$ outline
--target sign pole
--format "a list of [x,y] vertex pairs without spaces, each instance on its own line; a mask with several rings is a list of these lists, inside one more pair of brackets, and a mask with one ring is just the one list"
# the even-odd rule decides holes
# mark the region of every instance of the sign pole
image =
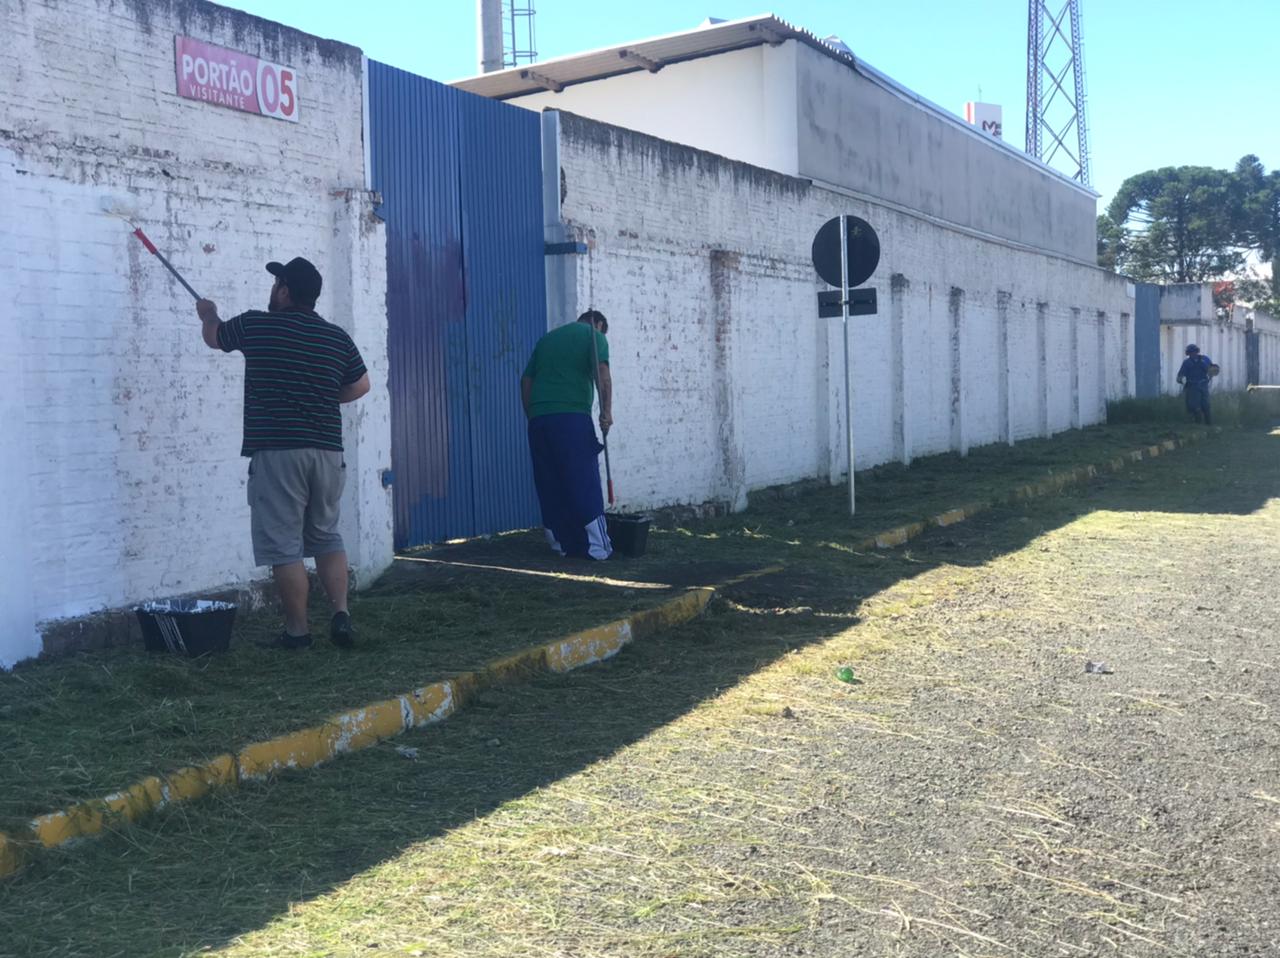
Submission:
[[826,284],[838,289],[819,291],[817,295],[819,319],[832,319],[839,316],[842,321],[844,364],[845,436],[850,517],[856,513],[852,377],[850,354],[850,317],[877,314],[877,297],[875,288],[850,289],[868,280],[879,262],[880,248],[878,237],[870,224],[856,216],[842,214],[828,219],[817,232],[812,243],[811,254],[815,271]]
[[848,271],[848,241],[846,216],[840,216],[841,280],[842,323],[844,358],[845,400],[846,412],[846,438],[849,500],[850,517],[855,516],[855,489],[851,381],[849,351],[849,294]]

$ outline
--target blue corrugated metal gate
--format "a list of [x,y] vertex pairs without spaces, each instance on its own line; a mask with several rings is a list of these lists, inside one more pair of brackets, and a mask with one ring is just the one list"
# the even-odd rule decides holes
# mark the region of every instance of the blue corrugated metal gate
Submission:
[[1161,351],[1159,306],[1160,298],[1160,287],[1153,284],[1135,283],[1134,348],[1135,372],[1135,395],[1141,399],[1159,396],[1161,387],[1160,380]]
[[471,95],[370,60],[368,78],[370,154],[373,188],[382,194],[388,253],[388,306],[395,547],[400,548],[535,525],[539,521],[518,391],[522,366],[545,327],[540,122],[536,113]]

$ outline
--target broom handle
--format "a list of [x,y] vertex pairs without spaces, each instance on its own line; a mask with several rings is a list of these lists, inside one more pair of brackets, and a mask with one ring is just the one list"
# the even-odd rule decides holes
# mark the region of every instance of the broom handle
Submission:
[[[607,432],[602,428],[602,441],[606,472],[607,501],[611,507],[614,503],[614,494],[607,441]],[[601,397],[598,373],[599,362],[596,338],[597,333],[594,323],[590,323],[593,359],[592,376],[598,398]]]
[[197,302],[201,299],[199,295],[156,247],[145,234],[140,227],[136,227],[133,234],[139,239],[147,250],[158,259],[166,268],[193,297]]

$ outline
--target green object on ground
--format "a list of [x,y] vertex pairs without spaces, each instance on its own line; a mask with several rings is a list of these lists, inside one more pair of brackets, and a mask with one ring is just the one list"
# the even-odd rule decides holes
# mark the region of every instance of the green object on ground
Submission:
[[856,680],[853,669],[847,666],[839,668],[836,672],[836,677],[841,681],[847,683],[854,683]]

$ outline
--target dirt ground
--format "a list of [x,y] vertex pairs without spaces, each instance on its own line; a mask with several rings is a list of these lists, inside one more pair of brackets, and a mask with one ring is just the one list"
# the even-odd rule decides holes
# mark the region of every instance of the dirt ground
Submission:
[[[1048,501],[994,511],[885,556],[854,556],[796,539],[788,571],[734,587],[704,618],[589,670],[492,693],[457,718],[325,768],[186,809],[67,855],[0,891],[0,953],[18,955],[792,956],[1259,956],[1280,954],[1280,680],[1274,574],[1280,559],[1280,437],[1238,433]],[[857,681],[835,678],[847,664]]]

